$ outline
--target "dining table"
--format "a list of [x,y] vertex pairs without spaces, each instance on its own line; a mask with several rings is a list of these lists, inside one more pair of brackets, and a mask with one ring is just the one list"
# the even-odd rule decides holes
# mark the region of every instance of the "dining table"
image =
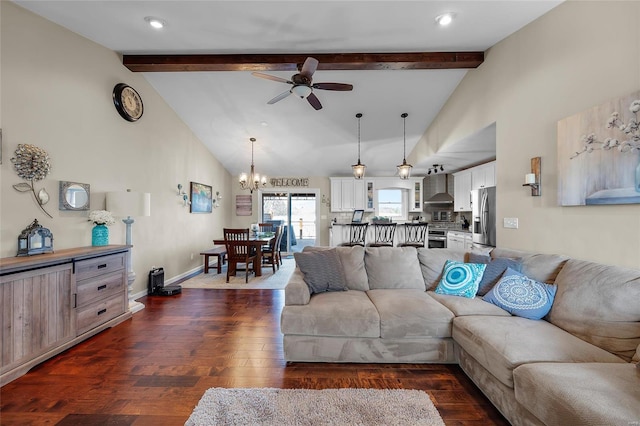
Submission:
[[[262,246],[268,245],[270,241],[273,237],[273,233],[269,234],[270,233],[255,233],[250,236],[248,240],[238,240],[243,241],[252,246],[256,248],[256,262],[258,266],[255,269],[255,276],[262,276]],[[217,238],[213,240],[213,244],[220,245],[225,245],[225,238]]]

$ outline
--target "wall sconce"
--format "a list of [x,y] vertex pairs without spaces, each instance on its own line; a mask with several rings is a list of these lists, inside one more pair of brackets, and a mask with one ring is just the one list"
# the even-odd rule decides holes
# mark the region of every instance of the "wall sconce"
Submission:
[[220,207],[220,201],[222,198],[222,196],[219,191],[216,191],[216,195],[212,200],[212,206],[213,208],[217,208]]
[[522,185],[531,187],[531,196],[541,196],[541,157],[535,157],[531,159],[531,173],[525,174],[525,183]]
[[186,192],[182,190],[183,188],[182,184],[178,184],[177,187],[177,196],[178,196],[182,199],[183,203],[183,207],[189,206],[191,203],[189,200],[189,196]]

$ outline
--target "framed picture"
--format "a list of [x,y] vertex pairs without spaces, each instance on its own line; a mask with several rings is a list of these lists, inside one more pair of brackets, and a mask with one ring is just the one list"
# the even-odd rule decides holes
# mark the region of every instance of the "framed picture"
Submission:
[[191,202],[190,207],[190,213],[212,213],[212,187],[201,183],[191,182],[190,185]]
[[563,206],[622,204],[640,204],[640,163],[638,153],[640,149],[640,143],[637,137],[640,133],[640,128],[632,128],[640,113],[640,90],[627,96],[614,99],[559,121],[557,129],[558,175],[558,203]]
[[236,195],[236,216],[252,216],[252,195]]

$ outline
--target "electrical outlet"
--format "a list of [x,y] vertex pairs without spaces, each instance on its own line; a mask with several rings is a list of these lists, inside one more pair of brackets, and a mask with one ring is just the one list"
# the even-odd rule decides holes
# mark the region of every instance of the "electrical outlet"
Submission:
[[503,227],[506,228],[517,229],[518,227],[518,218],[504,218],[503,221]]

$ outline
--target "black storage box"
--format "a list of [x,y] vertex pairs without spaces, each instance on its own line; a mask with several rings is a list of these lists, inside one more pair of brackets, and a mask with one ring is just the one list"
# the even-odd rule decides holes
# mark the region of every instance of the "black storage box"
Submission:
[[164,272],[163,268],[155,268],[149,271],[148,291],[148,295],[152,295],[169,296],[181,293],[181,286],[177,285],[173,286],[164,286]]

